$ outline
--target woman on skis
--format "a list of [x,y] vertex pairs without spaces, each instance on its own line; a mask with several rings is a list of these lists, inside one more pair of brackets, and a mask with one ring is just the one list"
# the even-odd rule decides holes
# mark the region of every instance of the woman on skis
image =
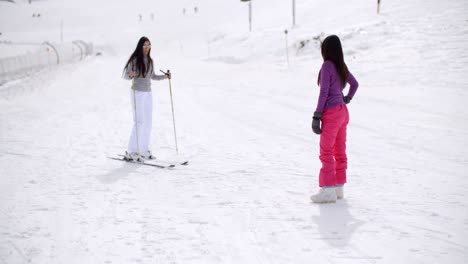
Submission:
[[153,159],[155,158],[149,149],[151,131],[152,127],[152,103],[151,80],[157,80],[170,79],[171,75],[169,72],[163,75],[157,75],[154,71],[153,61],[151,57],[151,43],[147,37],[141,37],[137,44],[136,48],[125,65],[123,76],[125,79],[132,80],[132,85],[130,94],[134,123],[128,143],[128,149],[125,155],[125,160],[136,161],[140,161],[143,159]]

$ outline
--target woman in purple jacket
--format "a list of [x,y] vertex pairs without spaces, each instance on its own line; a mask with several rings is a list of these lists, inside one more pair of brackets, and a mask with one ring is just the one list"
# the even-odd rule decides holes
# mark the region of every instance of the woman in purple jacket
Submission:
[[[322,165],[319,176],[319,185],[321,188],[317,194],[310,197],[312,201],[318,203],[336,202],[336,200],[344,198],[343,191],[343,186],[346,182],[347,157],[346,152],[346,131],[349,120],[349,113],[346,105],[350,102],[356,92],[358,87],[358,83],[345,64],[340,39],[335,35],[330,35],[322,42],[321,49],[322,56],[324,61],[318,76],[318,84],[320,87],[320,93],[317,106],[313,116],[312,127],[313,132],[320,135],[320,158]],[[343,91],[348,82],[350,86],[348,95],[344,96]]]

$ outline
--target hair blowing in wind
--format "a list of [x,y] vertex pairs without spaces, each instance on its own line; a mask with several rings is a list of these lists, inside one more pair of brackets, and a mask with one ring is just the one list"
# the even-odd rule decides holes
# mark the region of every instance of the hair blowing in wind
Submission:
[[124,68],[124,72],[135,59],[135,63],[136,69],[132,69],[130,70],[137,71],[142,77],[146,77],[147,72],[148,73],[149,69],[152,69],[153,63],[153,61],[150,55],[151,51],[151,48],[149,51],[147,56],[148,60],[148,65],[145,65],[144,60],[143,46],[146,41],[150,42],[148,38],[143,36],[139,40],[136,48],[130,57],[126,64]]

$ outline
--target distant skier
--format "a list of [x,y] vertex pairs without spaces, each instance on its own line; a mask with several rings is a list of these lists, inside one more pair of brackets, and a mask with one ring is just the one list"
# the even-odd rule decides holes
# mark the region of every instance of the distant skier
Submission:
[[[313,132],[320,135],[320,158],[322,165],[319,176],[319,185],[321,188],[317,194],[311,196],[311,200],[317,203],[336,202],[336,200],[344,198],[343,187],[347,181],[346,176],[347,163],[346,146],[346,131],[349,120],[349,114],[346,104],[350,103],[358,88],[358,83],[354,77],[349,71],[344,61],[343,51],[340,40],[336,35],[330,35],[322,42],[321,49],[322,56],[324,61],[318,76],[318,84],[320,87],[320,92],[317,106],[313,116],[312,127]],[[343,96],[343,90],[348,82],[351,85],[347,96]]]
[[149,149],[151,131],[152,127],[152,103],[151,80],[162,80],[171,78],[171,74],[159,75],[155,74],[154,70],[153,61],[150,55],[151,49],[151,43],[147,37],[141,37],[135,50],[130,57],[125,66],[123,76],[125,79],[132,80],[132,85],[130,93],[134,122],[133,127],[128,144],[128,150],[125,155],[126,160],[141,161],[141,159],[153,159],[155,158]]

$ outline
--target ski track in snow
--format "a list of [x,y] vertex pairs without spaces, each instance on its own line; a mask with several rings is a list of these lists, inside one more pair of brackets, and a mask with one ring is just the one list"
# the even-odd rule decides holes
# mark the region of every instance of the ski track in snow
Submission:
[[[334,204],[317,205],[309,203],[309,196],[317,190],[318,158],[318,137],[311,132],[310,123],[318,93],[315,83],[320,62],[317,47],[308,46],[303,55],[292,56],[290,68],[285,67],[279,46],[266,44],[275,28],[264,29],[260,34],[220,33],[209,45],[207,54],[197,54],[204,42],[194,37],[197,24],[186,24],[167,33],[169,40],[181,32],[188,32],[181,41],[156,40],[155,58],[159,58],[157,67],[170,67],[174,77],[172,81],[180,157],[175,155],[171,108],[167,81],[153,82],[154,110],[153,151],[163,160],[190,160],[190,166],[165,170],[113,161],[106,157],[122,153],[127,144],[132,118],[128,93],[129,83],[119,78],[127,54],[107,55],[38,72],[29,77],[0,86],[0,202],[0,263],[334,263],[463,263],[467,260],[468,208],[464,193],[468,187],[466,172],[468,149],[465,101],[467,97],[465,70],[468,64],[466,19],[461,19],[468,6],[462,1],[449,1],[441,12],[437,12],[437,0],[425,4],[429,15],[421,15],[425,10],[409,10],[415,3],[389,3],[379,22],[365,17],[344,28],[324,19],[324,28],[342,33],[347,62],[360,84],[357,96],[349,106],[351,117],[348,135],[349,174],[344,199]],[[317,35],[320,31],[299,29],[307,39]],[[357,9],[346,9],[345,16]]]

